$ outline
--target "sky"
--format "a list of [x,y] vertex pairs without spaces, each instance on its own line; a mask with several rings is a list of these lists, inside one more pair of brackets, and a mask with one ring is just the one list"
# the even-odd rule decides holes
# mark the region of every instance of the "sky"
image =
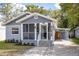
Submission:
[[[31,3],[38,6],[43,7],[46,9],[51,9],[56,10],[57,9],[61,9],[58,3]],[[26,5],[27,5],[27,4],[26,3]]]
[[33,5],[43,6],[45,9],[60,9],[60,8],[59,4],[53,3],[37,3]]
[[17,3],[16,7],[26,9],[24,5],[33,4],[37,6],[42,7],[46,9],[53,9],[51,10],[61,9],[61,6],[60,8],[59,3]]
[[[42,7],[46,9],[51,9],[56,10],[57,9],[61,9],[59,5],[59,3],[14,3],[17,4],[15,7],[22,8],[26,9],[24,4],[29,5],[27,4],[32,4]],[[3,3],[0,3],[0,9],[3,5]]]

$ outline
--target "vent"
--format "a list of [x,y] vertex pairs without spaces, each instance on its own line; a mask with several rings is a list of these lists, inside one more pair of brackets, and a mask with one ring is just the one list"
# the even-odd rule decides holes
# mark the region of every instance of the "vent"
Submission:
[[34,19],[38,19],[38,16],[36,15],[34,15]]

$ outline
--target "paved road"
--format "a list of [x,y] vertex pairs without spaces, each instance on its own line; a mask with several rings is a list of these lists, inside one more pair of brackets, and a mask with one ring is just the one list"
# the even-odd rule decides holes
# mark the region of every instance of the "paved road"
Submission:
[[27,56],[79,56],[79,46],[66,45],[60,44],[53,44],[55,45],[50,48],[46,47],[34,47],[31,49],[27,51],[24,51],[26,52],[22,55]]

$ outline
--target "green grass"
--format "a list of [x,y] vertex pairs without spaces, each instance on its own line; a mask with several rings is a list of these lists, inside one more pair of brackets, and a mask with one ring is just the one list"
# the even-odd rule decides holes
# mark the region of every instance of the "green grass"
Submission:
[[79,38],[72,38],[72,40],[71,41],[78,45],[79,45]]
[[25,45],[16,45],[16,43],[5,43],[5,41],[0,41],[0,56],[7,56],[7,55],[11,56],[15,55],[13,56],[20,54],[21,54],[25,52],[25,50],[29,50],[29,49],[33,48],[33,46]]
[[27,45],[17,45],[14,43],[5,43],[4,41],[0,41],[0,49],[15,49],[19,50],[32,48],[32,46],[27,46],[29,45],[25,46]]

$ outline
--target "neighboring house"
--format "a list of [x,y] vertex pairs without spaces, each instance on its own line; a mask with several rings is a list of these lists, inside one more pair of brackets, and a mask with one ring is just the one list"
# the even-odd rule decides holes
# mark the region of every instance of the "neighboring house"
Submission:
[[79,38],[79,26],[77,26],[71,31],[70,30],[69,36],[70,34],[70,38]]
[[78,25],[75,29],[75,37],[78,38],[79,38],[79,27]]
[[0,21],[0,41],[5,40],[5,35],[6,37],[5,33],[6,35],[5,30],[5,26],[1,26],[2,21]]
[[[16,43],[16,39],[17,40],[20,42],[22,42],[22,44],[27,43],[32,43],[36,45],[38,44],[39,46],[39,42],[48,41],[46,42],[50,41],[51,43],[55,40],[56,36],[59,37],[57,36],[61,37],[56,39],[63,39],[68,40],[69,38],[69,32],[68,34],[69,29],[63,28],[58,28],[57,25],[57,21],[54,19],[47,16],[41,15],[43,14],[35,13],[31,13],[27,12],[21,15],[18,15],[18,17],[16,17],[8,21],[3,23],[2,25],[6,26],[6,40],[13,40],[14,39]],[[57,33],[60,32],[60,35]]]

